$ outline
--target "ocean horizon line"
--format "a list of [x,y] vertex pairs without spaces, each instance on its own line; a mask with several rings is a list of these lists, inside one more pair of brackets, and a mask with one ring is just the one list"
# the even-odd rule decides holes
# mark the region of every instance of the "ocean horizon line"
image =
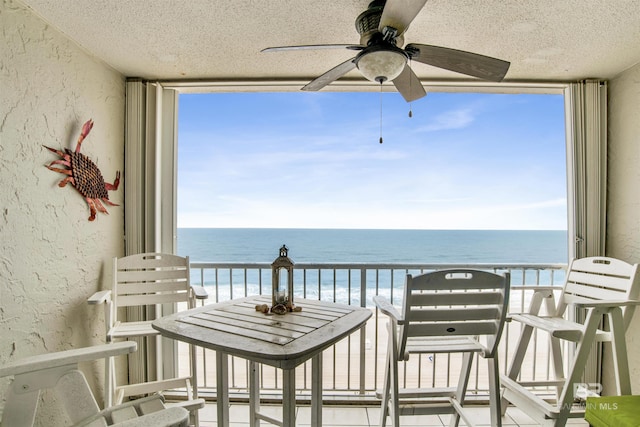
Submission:
[[454,231],[511,231],[509,232],[518,231],[532,231],[536,232],[545,231],[550,231],[567,232],[567,229],[504,229],[482,228],[465,229],[425,228],[363,228],[329,227],[203,227],[181,226],[176,229],[201,229],[224,230],[299,230],[353,230],[374,231],[378,230],[383,231],[445,231],[449,232]]

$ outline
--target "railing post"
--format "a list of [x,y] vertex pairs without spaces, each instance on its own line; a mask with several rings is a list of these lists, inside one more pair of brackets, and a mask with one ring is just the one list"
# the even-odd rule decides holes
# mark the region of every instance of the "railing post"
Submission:
[[[366,368],[366,322],[362,327],[360,331],[360,385],[359,392],[361,395],[365,394]],[[366,308],[367,297],[366,288],[366,282],[367,284],[366,275],[366,268],[361,268],[360,299],[360,306]],[[375,389],[375,383],[374,386]]]

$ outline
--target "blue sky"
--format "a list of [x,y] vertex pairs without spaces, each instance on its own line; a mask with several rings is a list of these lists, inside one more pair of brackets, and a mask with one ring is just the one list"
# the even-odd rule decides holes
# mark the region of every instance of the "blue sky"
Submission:
[[[179,101],[178,147],[178,227],[237,227],[432,229],[567,229],[564,100],[561,95],[454,93],[432,93],[410,104],[414,117],[408,118],[409,106],[397,92],[381,93],[290,92],[282,93],[182,94]],[[378,143],[381,131],[385,143]]]

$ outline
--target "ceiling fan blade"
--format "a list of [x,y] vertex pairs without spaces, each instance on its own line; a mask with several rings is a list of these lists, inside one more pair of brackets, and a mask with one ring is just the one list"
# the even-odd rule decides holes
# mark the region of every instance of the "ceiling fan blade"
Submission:
[[350,71],[356,68],[355,58],[351,58],[328,71],[315,79],[303,87],[302,90],[309,91],[317,91],[321,89],[327,85],[338,79]]
[[427,0],[387,0],[380,19],[378,30],[384,34],[383,28],[387,26],[397,29],[396,37],[402,35],[407,29],[411,23],[424,6]]
[[321,45],[306,45],[290,46],[268,47],[261,50],[261,52],[287,51],[290,50],[299,50],[322,49],[338,49],[345,48],[351,50],[361,50],[365,47],[360,45],[338,44],[323,44]]
[[459,50],[441,47],[421,44],[410,44],[405,47],[405,51],[410,55],[411,59],[430,65],[456,72],[476,77],[482,79],[497,82],[502,81],[510,66],[509,62],[487,56]]
[[426,92],[421,82],[408,65],[406,65],[400,75],[393,80],[393,83],[398,91],[404,98],[407,102],[411,102],[420,98],[426,96]]

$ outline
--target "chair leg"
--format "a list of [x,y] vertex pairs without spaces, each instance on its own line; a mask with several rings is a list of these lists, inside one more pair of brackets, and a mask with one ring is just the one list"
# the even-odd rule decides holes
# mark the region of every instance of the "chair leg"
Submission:
[[501,404],[499,370],[499,366],[497,354],[492,358],[487,358],[489,381],[490,405],[491,425],[493,426],[502,427],[502,422],[503,410],[501,410]]
[[[528,325],[523,325],[520,337],[516,346],[515,349],[514,355],[506,375],[511,379],[515,381],[520,373],[522,364],[524,360],[533,331],[533,327]],[[506,408],[508,407],[508,402],[503,396],[501,399],[502,416],[504,416],[506,412]]]
[[399,419],[400,413],[399,393],[398,374],[398,366],[397,351],[395,351],[391,354],[395,357],[390,358],[390,379],[391,407],[390,412],[392,427],[399,427],[400,425]]
[[582,339],[577,347],[570,371],[564,384],[560,398],[557,403],[559,406],[559,415],[555,425],[560,427],[565,425],[571,411],[574,398],[575,384],[579,383],[582,375],[595,338],[598,327],[603,314],[603,310],[595,308],[589,310],[585,323],[585,327]]
[[[563,358],[560,339],[552,337],[548,339],[550,340],[551,354],[553,362],[555,379],[558,380],[565,380]],[[556,400],[560,400],[560,395],[562,391],[562,386],[558,386],[556,389]]]
[[[196,349],[194,345],[189,344],[190,367],[191,383],[191,394],[190,399],[197,399],[198,397],[197,367],[197,360]],[[199,409],[197,409],[190,412],[190,422],[194,427],[199,427]],[[189,392],[189,387],[187,387],[187,391]]]
[[398,353],[397,326],[394,322],[390,322],[387,326],[388,330],[388,336],[389,340],[387,350],[387,355],[385,369],[384,385],[382,397],[380,420],[379,425],[385,427],[387,414],[391,416],[392,427],[397,427],[400,425],[399,420],[399,404],[398,365]]
[[380,416],[379,427],[386,427],[386,419],[389,413],[389,409],[390,377],[390,367],[391,361],[388,353],[385,367],[385,371],[383,387],[382,392],[382,399]]
[[105,378],[104,401],[104,408],[108,408],[113,406],[113,400],[115,389],[115,361],[114,357],[109,357],[105,359]]
[[[464,400],[466,393],[473,360],[475,353],[467,352],[468,353],[463,353],[463,357],[457,389],[456,390],[455,399],[459,402],[460,406],[463,406]],[[460,419],[460,415],[456,410],[451,416],[449,425],[452,427],[458,427]]]
[[612,347],[616,385],[618,394],[623,395],[631,395],[630,375],[627,352],[625,337],[625,332],[624,323],[620,307],[615,307],[608,314],[612,339]]

